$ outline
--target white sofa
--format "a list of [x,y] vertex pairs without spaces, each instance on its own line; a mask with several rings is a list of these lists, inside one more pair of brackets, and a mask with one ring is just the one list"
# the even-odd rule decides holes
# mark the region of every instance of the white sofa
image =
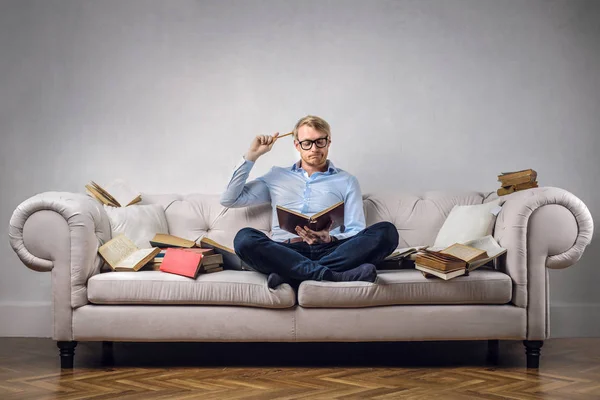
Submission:
[[[53,290],[53,338],[59,343],[62,368],[72,368],[76,341],[252,341],[269,342],[489,340],[493,349],[499,340],[524,340],[528,367],[537,367],[542,343],[550,335],[549,318],[548,268],[564,268],[576,264],[592,237],[593,223],[589,210],[576,196],[559,188],[541,187],[507,195],[492,235],[508,252],[495,267],[485,267],[453,280],[426,279],[415,269],[381,270],[377,282],[302,282],[297,293],[287,283],[269,291],[264,275],[251,271],[227,271],[199,276],[196,280],[155,271],[123,272],[105,272],[97,248],[111,238],[111,229],[105,208],[86,194],[49,192],[32,196],[17,207],[10,221],[9,233],[11,245],[24,264],[35,271],[51,271]],[[432,244],[440,228],[454,205],[480,204],[497,198],[495,193],[465,192],[429,192],[418,195],[399,193],[378,193],[363,195],[367,225],[388,220],[397,227],[400,237],[399,247]],[[170,234],[198,241],[205,235],[231,247],[236,231],[248,225],[269,233],[271,210],[268,204],[244,209],[228,209],[221,206],[217,195],[161,195],[143,194],[143,204],[159,204],[163,206]]]

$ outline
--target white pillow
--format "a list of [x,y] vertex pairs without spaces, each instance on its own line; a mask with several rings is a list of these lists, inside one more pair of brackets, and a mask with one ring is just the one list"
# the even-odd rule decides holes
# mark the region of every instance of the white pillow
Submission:
[[496,218],[500,208],[500,204],[503,203],[502,198],[486,203],[476,205],[454,206],[437,235],[433,248],[445,248],[455,243],[463,243],[467,241],[484,237],[492,234]]
[[164,210],[162,206],[158,204],[151,204],[147,205],[133,205],[125,207],[118,207],[104,206],[109,218],[111,228],[112,238],[120,234],[124,234],[135,243],[138,248],[148,248],[152,247],[149,242],[153,238],[156,233],[163,233],[168,234],[168,226]]

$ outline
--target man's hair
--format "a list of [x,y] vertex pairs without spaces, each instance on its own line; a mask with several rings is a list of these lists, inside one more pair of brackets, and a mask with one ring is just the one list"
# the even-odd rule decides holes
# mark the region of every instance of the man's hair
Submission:
[[325,133],[329,137],[331,136],[330,125],[323,119],[317,116],[309,115],[300,119],[296,124],[293,131],[293,136],[295,140],[298,140],[298,131],[300,127],[305,125],[310,127],[320,132]]

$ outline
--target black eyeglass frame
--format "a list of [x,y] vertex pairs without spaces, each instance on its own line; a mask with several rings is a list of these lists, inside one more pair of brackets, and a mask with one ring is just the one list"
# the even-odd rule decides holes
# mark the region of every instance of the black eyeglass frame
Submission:
[[[327,137],[323,137],[313,140],[308,140],[298,141],[299,144],[301,148],[302,149],[306,151],[312,149],[313,144],[318,148],[322,148],[326,147],[330,140],[329,136],[325,136]],[[317,144],[317,142],[322,140],[325,140],[324,144],[322,145]],[[303,144],[303,143],[310,143],[310,145],[307,149]]]

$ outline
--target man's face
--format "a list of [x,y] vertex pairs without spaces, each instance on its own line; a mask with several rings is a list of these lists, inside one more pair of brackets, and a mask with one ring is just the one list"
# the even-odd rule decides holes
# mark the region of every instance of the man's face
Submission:
[[[318,148],[317,143],[313,143],[309,150],[304,150],[301,145],[301,141],[311,140],[315,140],[327,138],[327,134],[318,131],[313,128],[303,124],[298,131],[298,140],[294,142],[296,148],[300,154],[303,165],[308,165],[312,167],[322,167],[327,161],[328,152],[331,141],[327,140],[326,146],[322,148]],[[310,145],[312,143],[303,143],[306,145]]]

